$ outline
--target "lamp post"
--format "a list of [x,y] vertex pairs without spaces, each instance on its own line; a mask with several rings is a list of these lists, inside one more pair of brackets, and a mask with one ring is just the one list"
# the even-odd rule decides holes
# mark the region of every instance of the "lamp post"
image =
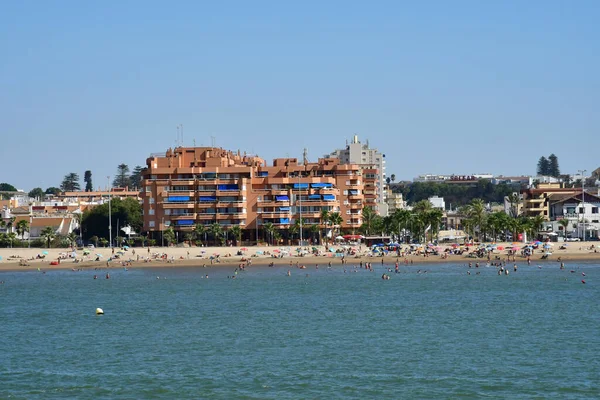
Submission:
[[161,232],[161,247],[164,247],[164,217],[161,217],[161,224],[160,228]]
[[109,240],[110,248],[114,247],[113,246],[112,239],[112,226],[111,217],[112,219],[111,212],[111,202],[110,183],[110,176],[107,176],[107,183],[108,183],[107,187],[109,200],[108,199],[109,205]]
[[586,232],[585,227],[586,229],[585,222],[585,178],[584,174],[588,171],[586,170],[579,170],[578,172],[580,173],[582,184],[582,198],[583,218],[583,242],[587,241],[586,240]]
[[298,186],[299,192],[298,197],[299,207],[299,246],[302,246],[303,240],[303,230],[302,213],[301,206],[302,208],[301,197],[301,189],[300,178],[301,176],[299,172],[298,177]]

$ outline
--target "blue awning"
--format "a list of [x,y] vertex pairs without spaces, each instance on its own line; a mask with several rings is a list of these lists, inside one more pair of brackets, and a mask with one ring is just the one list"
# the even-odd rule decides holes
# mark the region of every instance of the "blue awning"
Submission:
[[321,198],[321,196],[319,195],[310,195],[308,196],[309,200],[320,200]]
[[276,197],[276,201],[289,201],[289,197],[286,195],[282,195],[280,196],[274,196]]
[[330,201],[334,201],[335,199],[335,195],[329,194],[325,194],[327,195],[323,195],[323,200]]
[[290,207],[279,207],[279,211],[290,211]]
[[200,202],[212,202],[216,201],[216,196],[201,196],[199,199]]
[[331,188],[332,186],[332,184],[330,183],[312,183],[311,186],[313,188]]
[[267,177],[268,175],[268,171],[258,171],[258,177]]
[[289,218],[280,218],[280,221],[279,219],[280,224],[289,224],[290,220]]
[[349,193],[351,195],[358,195],[359,193],[359,191],[357,190],[349,190],[348,194]]
[[168,199],[169,202],[178,202],[189,201],[191,197],[187,196],[169,196]]
[[223,191],[230,191],[239,190],[239,188],[237,184],[219,184],[217,187],[218,190]]
[[309,184],[307,183],[296,183],[292,186],[296,189],[305,189],[309,187]]
[[181,225],[186,226],[193,225],[194,223],[194,221],[192,220],[178,220],[177,223],[177,225]]

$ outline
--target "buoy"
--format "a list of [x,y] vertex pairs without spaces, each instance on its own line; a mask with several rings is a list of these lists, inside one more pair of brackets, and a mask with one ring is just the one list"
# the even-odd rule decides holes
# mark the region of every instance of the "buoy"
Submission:
[[581,281],[583,285],[584,284],[587,282],[584,280]]
[[102,309],[100,308],[96,308],[96,315],[103,315],[104,313]]

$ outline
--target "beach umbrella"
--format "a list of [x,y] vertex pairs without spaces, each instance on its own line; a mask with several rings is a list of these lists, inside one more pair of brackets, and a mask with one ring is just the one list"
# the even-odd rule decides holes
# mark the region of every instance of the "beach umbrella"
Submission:
[[44,255],[48,255],[49,254],[48,251],[43,251],[42,254]]
[[502,250],[504,250],[504,247],[502,246],[498,246],[497,249],[501,251]]
[[239,250],[243,251],[248,251],[248,248],[244,247]]
[[456,248],[460,246],[456,243],[455,243],[451,245],[453,246],[451,247]]
[[95,255],[98,257],[103,257],[103,255],[98,253]]
[[274,253],[278,253],[281,251],[277,249],[274,249],[273,251]]
[[334,239],[339,241],[340,240],[344,240],[344,237],[340,236],[336,236],[338,237],[334,237],[336,238]]
[[129,246],[126,245],[122,247],[125,249],[129,249]]
[[513,247],[512,248],[513,251],[517,251],[520,249],[516,246],[515,246]]
[[551,245],[550,244],[546,244],[543,246],[546,250],[547,249],[551,248]]

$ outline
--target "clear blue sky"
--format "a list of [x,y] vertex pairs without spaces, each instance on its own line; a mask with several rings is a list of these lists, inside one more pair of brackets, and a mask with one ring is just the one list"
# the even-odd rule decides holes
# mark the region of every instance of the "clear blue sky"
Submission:
[[279,156],[301,157],[303,147],[307,147],[311,161],[340,146],[355,133],[386,153],[388,173],[407,180],[421,173],[489,173],[509,175],[534,173],[538,157],[556,152],[563,172],[598,168],[600,144],[600,1],[381,1],[377,2],[321,1],[218,1],[122,1],[103,2],[73,1],[31,1],[3,2],[0,8],[0,179],[23,189],[58,186],[66,173],[92,171],[95,186],[106,185],[106,175],[114,176],[117,164],[144,165],[148,155],[175,145],[178,124],[183,124],[185,144],[210,145],[212,135],[219,147],[256,153],[269,161]]

